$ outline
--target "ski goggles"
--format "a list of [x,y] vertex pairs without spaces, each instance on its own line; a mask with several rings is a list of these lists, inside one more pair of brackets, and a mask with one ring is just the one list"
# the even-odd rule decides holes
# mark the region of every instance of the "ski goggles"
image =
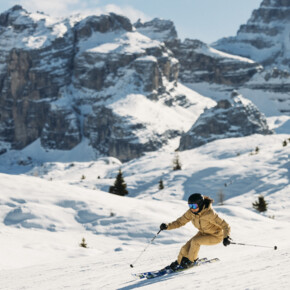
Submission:
[[188,204],[190,209],[197,209],[199,207],[198,204],[194,203],[192,204]]

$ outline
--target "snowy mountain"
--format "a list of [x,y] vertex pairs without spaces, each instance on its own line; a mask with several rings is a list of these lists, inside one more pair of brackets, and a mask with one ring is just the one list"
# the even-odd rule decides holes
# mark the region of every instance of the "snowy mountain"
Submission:
[[201,95],[185,87],[180,83],[185,83],[191,88],[202,83],[227,85],[226,91],[253,81],[253,79],[262,68],[259,64],[248,59],[220,52],[198,41],[185,40],[182,44],[178,37],[172,21],[156,19],[146,23],[137,22],[134,27],[126,17],[114,14],[84,17],[80,15],[61,20],[54,19],[41,13],[29,13],[20,6],[15,6],[0,15],[1,69],[0,96],[0,150],[2,154],[11,149],[21,149],[39,140],[42,147],[46,150],[71,150],[83,142],[87,142],[94,151],[95,156],[113,156],[124,162],[140,156],[145,152],[157,150],[168,143],[170,139],[180,136],[190,128],[204,109],[215,105],[208,93]]
[[234,55],[225,53],[217,50],[198,40],[186,39],[182,42],[178,37],[173,22],[156,18],[151,21],[143,23],[140,21],[133,25],[136,27],[137,31],[151,38],[151,39],[164,41],[166,45],[173,53],[180,63],[179,78],[180,82],[187,84],[203,82],[232,85],[243,84],[251,78],[256,73],[262,69],[262,66],[252,60]]
[[[247,24],[241,26],[236,36],[222,39],[210,45],[203,43],[198,40],[187,39],[183,41],[179,40],[177,35],[168,31],[174,31],[170,22],[164,20],[164,25],[160,24],[161,20],[154,20],[137,25],[137,30],[155,39],[159,36],[172,51],[180,63],[179,81],[203,95],[209,96],[217,101],[223,99],[225,95],[229,98],[232,90],[237,90],[252,101],[260,110],[268,116],[283,115],[289,115],[290,109],[289,89],[290,83],[288,52],[289,40],[288,34],[289,18],[289,1],[272,0],[262,2],[260,8],[254,11]],[[158,30],[158,34],[150,33],[149,27],[153,32]],[[164,33],[160,33],[163,28]]]
[[86,139],[97,154],[114,156],[122,160],[128,160],[139,156],[144,152],[158,149],[170,139],[179,135],[190,127],[205,107],[214,105],[213,101],[194,92],[177,83],[178,69],[179,64],[169,49],[161,42],[155,41],[136,31],[126,17],[113,14],[82,18],[81,16],[57,21],[41,13],[31,14],[18,5],[14,7],[0,15],[1,68],[0,103],[0,127],[1,153],[5,152],[9,149],[21,149],[35,141],[40,140],[41,146],[46,149],[70,150]]
[[[289,25],[290,5],[289,1],[271,0],[264,0],[258,9],[254,10],[247,23],[241,26],[236,36],[221,39],[211,45],[217,49],[229,53],[249,58],[263,65],[264,70],[254,76],[248,83],[244,84],[245,91],[242,94],[257,95],[252,98],[253,102],[262,95],[270,95],[266,98],[271,102],[272,98],[272,105],[277,107],[280,112],[289,115],[290,108],[289,93],[290,84],[289,65],[289,49],[290,45],[289,36]],[[255,103],[263,110],[259,101]]]
[[266,116],[289,115],[290,105],[289,94],[288,94],[290,86],[289,77],[289,73],[275,68],[271,69],[266,69],[260,64],[250,59],[236,55],[223,52],[212,47],[198,40],[193,40],[187,39],[182,42],[178,39],[173,42],[169,40],[166,44],[173,52],[180,64],[179,75],[179,81],[200,94],[207,96],[217,101],[227,98],[229,99],[232,91],[237,90],[254,103]]
[[250,18],[247,23],[241,26],[235,37],[224,38],[214,43],[214,47],[223,51],[234,54],[243,56],[251,59],[261,64],[266,67],[277,67],[282,70],[289,70],[289,62],[290,58],[289,51],[290,46],[289,33],[289,25],[290,5],[289,1],[273,0],[264,0],[258,9],[254,10]]

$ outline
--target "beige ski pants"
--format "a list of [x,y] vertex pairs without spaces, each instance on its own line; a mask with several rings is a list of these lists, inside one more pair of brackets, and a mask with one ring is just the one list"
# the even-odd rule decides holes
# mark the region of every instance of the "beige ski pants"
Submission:
[[198,232],[195,236],[188,241],[181,249],[179,253],[177,261],[180,264],[183,257],[187,257],[192,262],[198,258],[198,255],[200,248],[201,245],[215,245],[223,241],[223,236],[221,233],[220,235],[204,234],[200,232]]

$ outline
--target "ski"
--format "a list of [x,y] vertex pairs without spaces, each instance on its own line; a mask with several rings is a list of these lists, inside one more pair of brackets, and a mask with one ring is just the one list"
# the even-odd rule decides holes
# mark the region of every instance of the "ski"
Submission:
[[181,272],[207,263],[211,263],[219,261],[219,259],[217,258],[210,259],[204,258],[197,260],[192,266],[188,268],[184,268],[180,266],[174,271],[168,266],[160,270],[153,271],[140,273],[132,274],[135,277],[140,279],[147,278],[145,279],[150,279],[166,275],[170,274],[175,273]]

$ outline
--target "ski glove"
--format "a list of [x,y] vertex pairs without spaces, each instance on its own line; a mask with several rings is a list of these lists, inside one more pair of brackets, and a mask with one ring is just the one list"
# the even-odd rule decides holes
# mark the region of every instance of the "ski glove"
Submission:
[[227,237],[223,239],[223,245],[226,246],[230,245],[231,243],[231,239],[228,235]]
[[160,230],[165,230],[169,227],[164,223],[162,223],[160,226]]

